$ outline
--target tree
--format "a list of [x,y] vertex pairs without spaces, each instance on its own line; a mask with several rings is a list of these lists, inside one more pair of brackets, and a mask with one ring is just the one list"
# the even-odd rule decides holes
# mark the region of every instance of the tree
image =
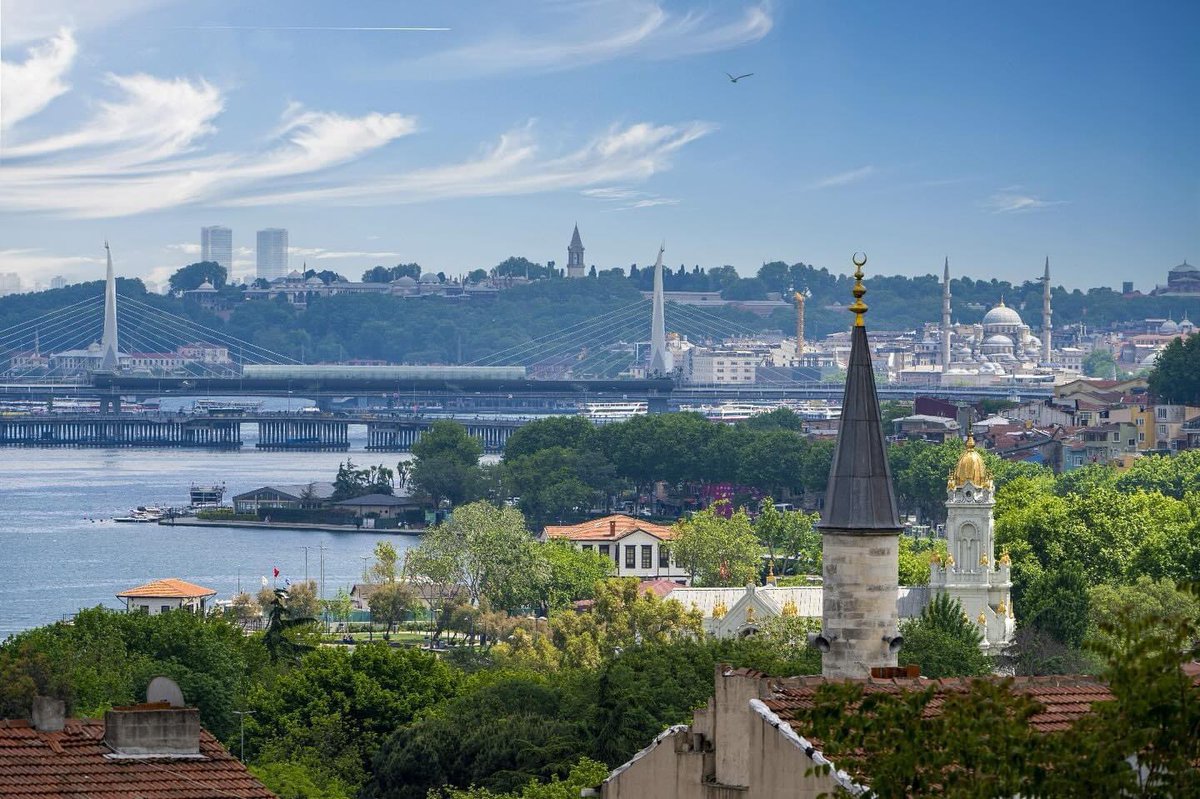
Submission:
[[1089,604],[1088,585],[1082,569],[1076,563],[1067,563],[1059,568],[1044,572],[1028,589],[1025,600],[1027,606],[1024,613],[1025,623],[1044,631],[1067,646],[1078,648],[1082,643],[1089,625]]
[[613,569],[613,561],[592,551],[582,551],[566,541],[553,540],[536,546],[537,557],[546,563],[546,568],[538,570],[545,575],[545,582],[537,588],[537,594],[545,614],[565,610],[578,600],[594,598],[597,584],[611,576]]
[[352,792],[350,787],[340,780],[323,774],[300,763],[290,762],[273,762],[262,764],[252,764],[247,767],[257,777],[280,799],[352,799]]
[[372,622],[385,622],[387,632],[391,632],[396,625],[403,620],[416,603],[416,595],[414,590],[409,586],[403,583],[389,582],[378,586],[371,592],[368,602],[371,613]]
[[390,495],[394,493],[392,484],[394,471],[382,465],[365,468],[357,468],[348,457],[344,463],[340,463],[334,482],[333,502],[373,494],[381,494]]
[[1182,624],[1200,628],[1200,598],[1188,591],[1177,588],[1175,583],[1168,579],[1155,580],[1144,575],[1129,585],[1102,584],[1088,589],[1088,602],[1090,614],[1087,640],[1092,648],[1110,648],[1113,644],[1107,631],[1120,629],[1122,620],[1126,618],[1141,618],[1160,627],[1162,631],[1173,629]]
[[1176,338],[1160,353],[1147,379],[1149,391],[1163,403],[1187,405],[1200,405],[1200,336],[1193,335],[1186,338]]
[[675,536],[670,542],[671,553],[677,563],[684,567],[692,577],[694,584],[710,586],[736,586],[756,582],[761,564],[761,547],[744,509],[740,509],[727,519],[716,512],[721,503],[715,503],[713,507],[697,513],[690,518],[677,523]]
[[283,660],[298,660],[300,655],[314,648],[311,644],[296,640],[295,632],[302,628],[311,626],[316,620],[310,616],[303,616],[293,613],[288,604],[288,593],[283,589],[274,589],[274,597],[267,611],[267,621],[262,640],[271,661],[276,662]]
[[945,540],[917,539],[907,535],[900,535],[899,540],[898,561],[899,573],[899,584],[903,586],[911,586],[928,585],[931,574],[931,557],[936,553],[941,559],[947,555]]
[[967,619],[960,603],[945,593],[938,593],[923,610],[920,617],[905,621],[900,628],[903,643],[899,658],[902,663],[914,663],[920,666],[922,675],[931,678],[986,675],[992,672],[992,662],[980,649],[984,634],[972,620]]
[[298,618],[315,618],[320,610],[317,594],[317,585],[315,581],[309,580],[291,584],[287,590],[287,609],[292,616]]
[[581,795],[581,791],[598,785],[607,777],[609,770],[607,765],[584,756],[573,765],[565,778],[560,780],[558,775],[552,775],[549,782],[529,781],[519,792],[505,793],[496,793],[486,788],[472,788],[465,790],[451,788],[441,794],[448,799],[575,799]]
[[216,289],[220,289],[225,285],[227,278],[226,268],[215,262],[209,261],[202,261],[185,266],[179,269],[170,276],[169,281],[171,292],[176,295],[180,295],[184,292],[199,288],[203,283],[208,282]]
[[[820,574],[822,566],[821,553],[821,534],[814,528],[820,514],[809,514],[799,511],[780,511],[776,509],[772,498],[768,497],[761,502],[759,515],[753,525],[754,533],[766,549],[771,560],[772,569],[776,575],[793,574]],[[776,560],[777,556],[783,559],[782,563]]]
[[262,608],[252,595],[246,592],[242,592],[235,595],[232,599],[230,605],[230,609],[234,617],[239,623],[243,624],[247,623],[250,619],[260,616],[262,612]]
[[1088,376],[1109,379],[1115,379],[1117,375],[1117,363],[1111,352],[1105,349],[1097,348],[1084,358],[1082,365],[1083,373]]
[[395,281],[402,277],[409,277],[415,280],[419,279],[422,273],[421,265],[414,263],[402,264],[391,267],[376,266],[364,272],[362,276],[362,282],[373,283],[387,283]]
[[364,580],[369,583],[395,583],[399,577],[399,557],[394,545],[388,541],[378,541],[374,549],[374,560],[364,573]]
[[419,490],[427,494],[435,506],[445,499],[454,505],[468,500],[478,488],[480,474],[478,462],[482,452],[482,445],[478,440],[470,436],[463,425],[449,420],[441,420],[433,423],[422,435],[412,447],[414,459],[410,481]]
[[346,624],[351,618],[353,611],[353,604],[350,595],[340,586],[333,598],[322,600],[322,611],[327,617]]
[[[613,483],[611,468],[598,470],[595,460],[576,450],[559,447],[550,447],[531,454],[512,458],[506,456],[503,466],[503,480],[507,493],[520,497],[519,507],[536,527],[552,522],[576,521],[584,517],[602,489]],[[589,485],[585,477],[602,482],[601,486]]]

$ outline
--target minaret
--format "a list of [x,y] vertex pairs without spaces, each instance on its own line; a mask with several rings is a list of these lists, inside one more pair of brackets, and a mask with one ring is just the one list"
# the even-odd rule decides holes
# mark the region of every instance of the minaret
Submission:
[[581,278],[585,277],[584,255],[584,247],[582,243],[577,224],[576,223],[568,250],[567,273],[567,278]]
[[805,344],[805,336],[804,332],[805,322],[805,305],[806,297],[804,292],[798,291],[794,291],[794,300],[797,314],[796,329],[797,347],[796,345],[797,361],[802,358]]
[[945,559],[935,557],[931,562],[930,586],[936,591],[946,593],[959,602],[968,618],[978,625],[985,637],[981,645],[983,649],[1002,648],[1010,643],[1016,630],[1011,599],[1011,566],[1008,556],[995,557],[993,512],[995,504],[993,476],[976,447],[973,436],[969,431],[964,451],[948,478],[946,535],[948,553]]
[[823,655],[823,675],[827,677],[867,677],[873,667],[896,666],[900,640],[898,634],[898,537],[901,530],[884,441],[879,404],[863,318],[868,308],[862,299],[866,291],[862,281],[866,255],[855,254],[855,302],[848,308],[855,316],[839,433],[827,487],[825,505],[821,524],[823,563],[823,599],[822,632],[813,641]]
[[107,259],[104,322],[101,344],[101,354],[100,371],[115,371],[119,365],[119,356],[116,311],[116,292],[114,272],[109,244],[105,241]]
[[947,255],[944,266],[942,309],[941,334],[941,363],[943,376],[948,370],[951,362],[951,303],[950,274]]
[[1045,261],[1045,271],[1042,279],[1043,285],[1042,338],[1042,360],[1044,365],[1051,365],[1051,342],[1052,322],[1051,299],[1051,283],[1049,261],[1048,255]]
[[665,328],[665,318],[662,259],[665,246],[660,246],[655,268],[653,287],[651,345],[649,375],[667,376],[673,374],[673,357],[666,347]]

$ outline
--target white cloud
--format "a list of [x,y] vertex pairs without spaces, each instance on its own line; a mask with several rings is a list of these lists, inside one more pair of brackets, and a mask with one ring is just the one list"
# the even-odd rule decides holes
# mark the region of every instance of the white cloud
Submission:
[[0,129],[8,129],[20,121],[37,114],[56,98],[68,91],[69,87],[65,79],[74,61],[78,48],[71,31],[63,28],[53,37],[30,49],[27,57],[22,63],[0,62]]
[[319,261],[326,260],[353,259],[357,258],[366,259],[374,259],[399,257],[400,253],[392,252],[342,251],[319,248],[289,247],[289,254],[302,257],[306,259]]
[[607,211],[618,211],[633,210],[661,206],[671,206],[680,204],[680,199],[664,197],[649,192],[623,187],[600,187],[581,191],[582,195],[608,203]]
[[202,250],[200,244],[192,243],[175,243],[166,245],[166,249],[188,255],[200,255]]
[[867,165],[862,167],[829,176],[812,183],[808,188],[813,189],[821,189],[837,187],[859,182],[873,175],[876,171],[874,165]]
[[25,248],[21,249],[0,249],[0,272],[15,272],[20,275],[23,282],[31,287],[36,280],[47,284],[53,276],[62,275],[70,281],[103,279],[103,271],[92,268],[105,264],[102,256],[61,255],[47,252],[39,248]]
[[672,12],[659,3],[646,0],[594,0],[590,2],[567,4],[558,9],[559,14],[542,14],[539,19],[549,18],[558,25],[533,33],[509,34],[495,33],[474,42],[403,62],[389,74],[427,78],[460,78],[515,71],[543,72],[570,69],[622,58],[661,60],[730,49],[764,38],[774,26],[769,4],[759,3],[743,8],[738,14],[718,17],[707,11]]
[[1058,200],[1045,200],[1030,194],[1023,192],[1018,185],[1000,190],[981,202],[982,206],[995,214],[1027,212],[1054,206],[1066,204],[1068,201]]

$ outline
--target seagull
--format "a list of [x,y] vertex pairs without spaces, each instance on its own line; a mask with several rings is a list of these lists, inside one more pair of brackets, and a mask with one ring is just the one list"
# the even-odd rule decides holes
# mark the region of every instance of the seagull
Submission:
[[733,84],[744,78],[752,76],[755,73],[746,73],[735,77],[735,76],[727,72],[725,73]]

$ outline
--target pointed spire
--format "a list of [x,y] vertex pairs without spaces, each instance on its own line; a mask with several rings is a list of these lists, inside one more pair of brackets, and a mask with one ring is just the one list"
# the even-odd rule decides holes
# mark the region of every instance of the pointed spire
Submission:
[[1044,280],[1048,283],[1050,279],[1050,270],[1049,259],[1048,254],[1045,259]]
[[665,307],[663,283],[663,255],[665,248],[665,242],[660,247],[655,266],[653,289],[651,345],[649,372],[653,375],[670,375],[673,371],[673,357],[666,347],[665,330]]
[[948,287],[950,280],[950,273],[948,259],[946,255],[944,265],[944,284]]
[[826,503],[820,527],[824,533],[869,534],[895,534],[901,529],[884,441],[879,404],[863,316],[868,309],[862,299],[866,291],[862,283],[862,267],[866,262],[865,255],[855,254],[856,282],[853,291],[855,303],[848,309],[857,316],[853,330],[840,427],[826,494]]
[[101,356],[100,369],[104,371],[115,371],[119,365],[119,354],[116,309],[116,296],[115,279],[110,247],[107,239],[104,244],[107,264],[106,271],[106,280],[104,322],[101,344]]
[[569,247],[569,249],[583,249],[583,245],[581,239],[577,223],[576,223],[574,227],[573,233]]

